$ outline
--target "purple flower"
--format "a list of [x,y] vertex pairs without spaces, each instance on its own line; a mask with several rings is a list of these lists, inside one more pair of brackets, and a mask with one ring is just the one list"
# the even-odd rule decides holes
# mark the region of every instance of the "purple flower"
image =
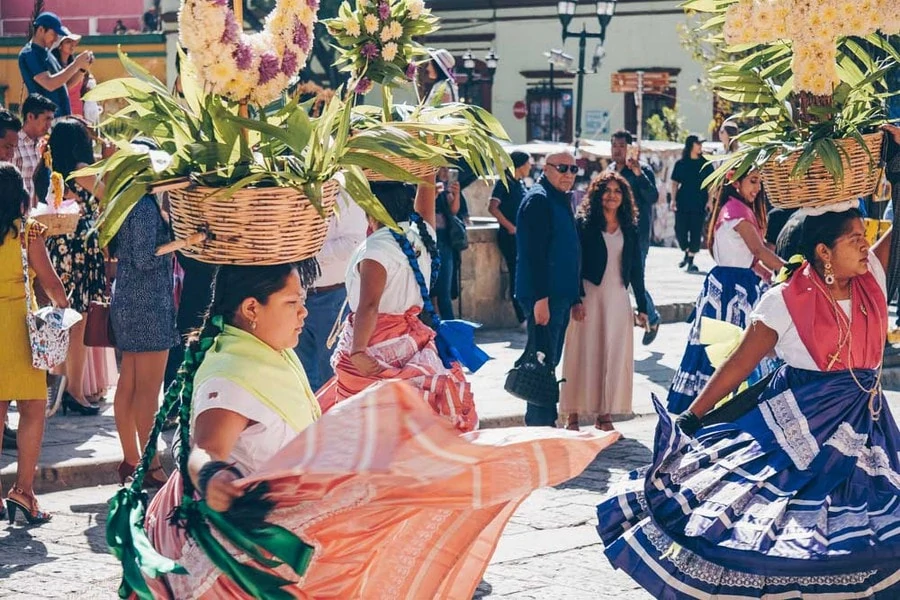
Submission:
[[360,95],[368,93],[372,89],[373,85],[371,80],[363,76],[358,82],[355,89],[355,92]]
[[295,18],[294,22],[293,39],[294,44],[300,47],[304,53],[308,53],[310,49],[311,43],[309,32],[299,20]]
[[276,77],[278,75],[280,68],[278,57],[274,52],[269,51],[263,54],[260,59],[259,72],[259,83],[264,84]]
[[410,63],[406,69],[406,77],[411,80],[415,79],[417,71],[417,65],[414,63]]
[[222,6],[227,6],[228,2],[227,0],[212,0],[212,2],[215,6],[224,7]]
[[390,6],[386,1],[382,0],[378,6],[378,10],[379,16],[382,21],[386,21],[390,16]]
[[253,52],[250,44],[242,40],[237,46],[233,54],[238,69],[243,70],[248,70],[252,64]]
[[375,58],[379,55],[379,50],[376,44],[370,41],[365,43],[361,50],[361,55],[370,60]]
[[308,6],[314,10],[318,10],[319,6],[319,0],[306,0]]
[[222,35],[221,42],[229,45],[237,41],[240,33],[236,18],[233,12],[229,10],[225,15],[225,21],[224,30]]
[[288,49],[284,53],[281,68],[282,72],[289,77],[293,76],[296,73],[298,65],[298,56],[292,51]]

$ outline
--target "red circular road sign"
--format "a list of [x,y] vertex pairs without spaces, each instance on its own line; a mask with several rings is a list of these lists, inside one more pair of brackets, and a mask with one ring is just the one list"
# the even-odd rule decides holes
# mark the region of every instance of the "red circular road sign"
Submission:
[[515,103],[513,109],[513,113],[516,119],[524,119],[527,115],[527,106],[525,102],[520,100]]

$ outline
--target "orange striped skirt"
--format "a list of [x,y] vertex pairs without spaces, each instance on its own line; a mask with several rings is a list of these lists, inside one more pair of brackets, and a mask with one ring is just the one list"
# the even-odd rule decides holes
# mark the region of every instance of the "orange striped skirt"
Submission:
[[448,419],[459,431],[468,432],[477,428],[478,420],[473,394],[459,363],[455,363],[449,370],[443,365],[434,342],[435,332],[418,318],[420,309],[416,307],[401,315],[379,313],[375,330],[366,352],[381,364],[383,370],[372,377],[359,372],[350,359],[353,337],[354,314],[348,317],[332,359],[335,376],[316,393],[323,413],[338,403],[364,391],[373,384],[392,379],[402,380],[419,390],[423,398],[436,413]]

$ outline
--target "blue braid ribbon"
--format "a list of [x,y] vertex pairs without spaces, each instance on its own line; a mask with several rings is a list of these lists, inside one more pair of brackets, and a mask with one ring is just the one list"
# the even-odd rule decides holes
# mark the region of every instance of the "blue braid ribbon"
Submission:
[[[391,231],[393,236],[406,256],[419,287],[424,307],[431,319],[431,326],[436,332],[435,343],[442,362],[447,369],[452,368],[453,362],[459,362],[473,373],[482,367],[491,358],[474,342],[474,332],[480,325],[462,320],[441,320],[436,312],[430,296],[429,290],[419,264],[416,252],[406,235]],[[433,289],[436,284],[441,263],[436,251],[431,257],[431,288]],[[418,226],[425,227],[422,216],[414,212],[410,215],[410,221]]]

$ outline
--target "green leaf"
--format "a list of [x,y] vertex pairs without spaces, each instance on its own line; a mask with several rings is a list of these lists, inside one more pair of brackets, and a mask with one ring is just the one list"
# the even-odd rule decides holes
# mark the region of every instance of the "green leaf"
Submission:
[[101,247],[106,247],[114,237],[131,211],[144,195],[146,191],[144,186],[134,185],[127,188],[120,194],[107,203],[93,230],[99,230],[99,240]]
[[381,203],[371,191],[369,184],[360,168],[356,166],[349,166],[344,173],[344,189],[353,200],[369,215],[378,221],[396,231],[400,231],[400,229]]

